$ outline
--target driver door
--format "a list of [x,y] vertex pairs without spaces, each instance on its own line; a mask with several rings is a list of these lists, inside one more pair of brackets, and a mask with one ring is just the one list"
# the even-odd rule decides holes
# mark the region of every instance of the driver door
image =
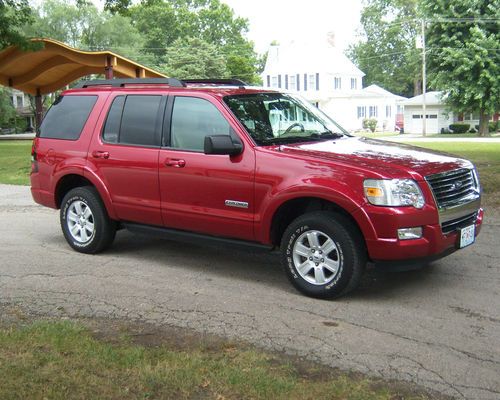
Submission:
[[235,156],[223,155],[208,155],[203,152],[205,135],[236,135],[226,117],[229,112],[209,97],[202,94],[197,96],[191,95],[178,95],[170,97],[167,107],[164,125],[164,145],[160,151],[159,160],[160,170],[159,174],[163,223],[166,227],[220,236],[250,240],[254,240],[253,224],[254,218],[254,193],[255,157],[253,149],[245,145],[241,154]]

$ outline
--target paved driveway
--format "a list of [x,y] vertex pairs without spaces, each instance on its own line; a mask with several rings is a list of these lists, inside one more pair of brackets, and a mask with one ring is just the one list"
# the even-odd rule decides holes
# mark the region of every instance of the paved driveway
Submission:
[[19,304],[32,312],[54,315],[87,316],[131,318],[161,325],[166,324],[247,340],[265,348],[306,356],[332,366],[355,370],[378,376],[410,381],[458,398],[479,399],[500,399],[500,218],[488,216],[478,243],[420,271],[397,273],[370,272],[357,292],[338,301],[319,301],[299,295],[287,282],[275,254],[240,252],[231,249],[195,246],[119,232],[114,247],[101,255],[89,256],[76,253],[67,246],[60,231],[57,212],[36,206],[31,201],[28,188],[0,185],[0,303]]

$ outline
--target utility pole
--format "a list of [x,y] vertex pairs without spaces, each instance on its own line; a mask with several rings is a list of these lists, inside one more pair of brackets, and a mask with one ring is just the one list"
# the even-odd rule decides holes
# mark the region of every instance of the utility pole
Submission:
[[421,21],[422,55],[422,101],[423,101],[422,105],[423,111],[422,128],[422,132],[423,136],[426,136],[426,79],[426,50],[425,27],[425,21],[423,18]]

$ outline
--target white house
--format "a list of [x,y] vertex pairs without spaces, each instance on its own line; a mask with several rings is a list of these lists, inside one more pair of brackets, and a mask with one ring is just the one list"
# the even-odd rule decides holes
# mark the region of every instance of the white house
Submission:
[[362,121],[366,118],[376,118],[378,122],[378,129],[393,130],[396,124],[397,114],[402,112],[399,102],[405,99],[389,92],[375,85],[363,88],[362,81],[364,74],[339,49],[334,46],[333,34],[330,34],[327,41],[312,43],[301,43],[295,42],[285,45],[272,45],[269,50],[266,64],[262,77],[265,87],[283,89],[300,94],[325,112],[346,129],[353,130],[358,130],[362,128]]

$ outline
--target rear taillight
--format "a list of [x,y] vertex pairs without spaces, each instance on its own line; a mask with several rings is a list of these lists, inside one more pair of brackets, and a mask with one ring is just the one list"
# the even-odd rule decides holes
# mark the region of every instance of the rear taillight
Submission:
[[31,173],[37,173],[38,171],[38,165],[36,149],[36,138],[33,142],[32,146],[31,155]]

